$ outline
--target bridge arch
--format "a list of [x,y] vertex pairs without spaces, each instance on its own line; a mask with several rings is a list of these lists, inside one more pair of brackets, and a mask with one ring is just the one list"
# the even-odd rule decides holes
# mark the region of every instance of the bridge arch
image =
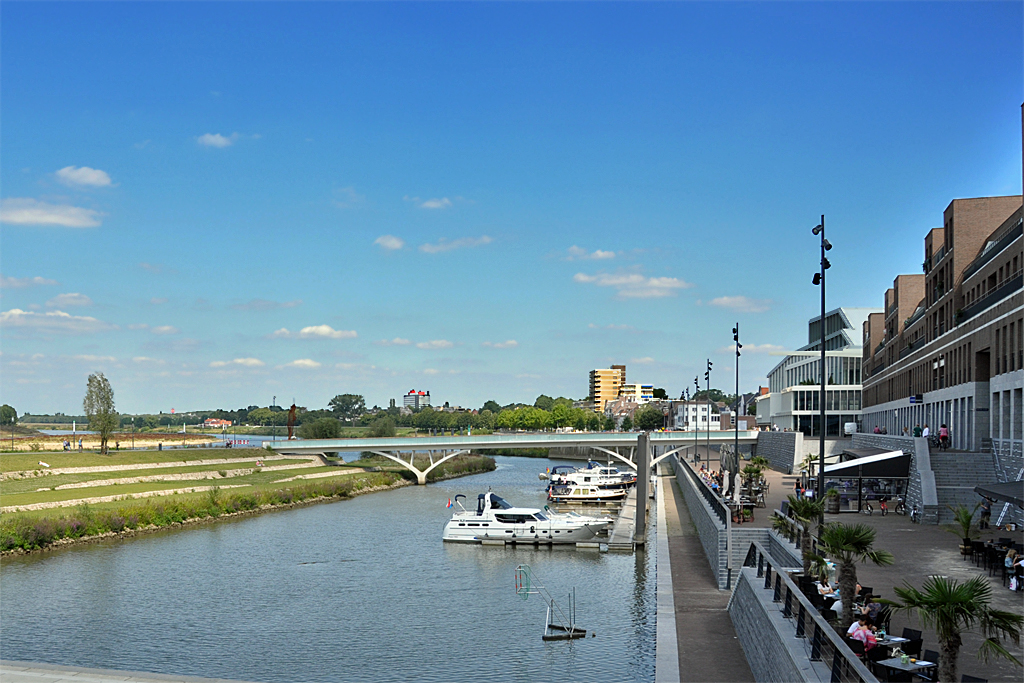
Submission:
[[445,455],[435,462],[433,459],[433,451],[427,451],[432,465],[421,471],[412,464],[414,459],[415,451],[411,452],[409,463],[399,457],[389,452],[373,450],[368,452],[384,457],[397,463],[416,474],[418,486],[427,484],[427,475],[435,468],[445,462],[459,455],[470,453],[470,450],[463,449],[454,451]]

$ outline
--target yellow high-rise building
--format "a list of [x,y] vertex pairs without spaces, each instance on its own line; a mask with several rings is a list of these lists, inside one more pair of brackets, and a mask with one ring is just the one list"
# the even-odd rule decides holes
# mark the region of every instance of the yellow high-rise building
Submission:
[[621,387],[625,384],[626,376],[626,365],[614,365],[609,369],[595,369],[591,371],[589,380],[590,392],[589,396],[594,405],[595,410],[603,413],[606,403],[618,398]]

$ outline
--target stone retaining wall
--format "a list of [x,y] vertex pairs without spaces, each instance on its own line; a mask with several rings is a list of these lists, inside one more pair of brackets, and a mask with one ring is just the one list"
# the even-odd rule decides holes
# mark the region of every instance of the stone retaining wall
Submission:
[[727,589],[729,585],[727,542],[727,528],[697,489],[695,484],[688,473],[682,470],[690,466],[670,455],[675,467],[675,475],[686,505],[699,537],[712,571],[717,577],[719,589]]
[[735,590],[729,604],[729,613],[755,681],[786,682],[817,680],[805,656],[802,667],[792,651],[796,646],[802,648],[804,642],[793,637],[791,625],[785,622],[777,608],[770,604],[766,606],[758,592],[758,587],[751,583],[757,581],[756,570],[747,568],[738,572]]
[[799,463],[804,458],[803,447],[804,435],[800,432],[758,432],[757,438],[756,453],[759,457],[764,457],[770,462],[773,469],[788,474],[798,470]]

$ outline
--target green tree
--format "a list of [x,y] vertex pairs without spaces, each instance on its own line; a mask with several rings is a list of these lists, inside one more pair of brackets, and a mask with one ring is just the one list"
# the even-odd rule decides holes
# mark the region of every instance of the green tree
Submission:
[[666,390],[663,388],[653,388],[653,398],[655,399],[668,400],[668,396]]
[[[788,515],[798,526],[804,575],[810,575],[812,561],[811,542],[811,526],[818,522],[824,511],[824,502],[793,495],[788,495]],[[791,523],[787,518],[777,515],[772,522],[778,528],[785,528]]]
[[605,416],[603,427],[604,431],[615,431],[615,422],[614,418],[610,416]]
[[[274,414],[267,408],[257,408],[248,412],[247,417],[250,422],[260,425],[265,425],[273,423]],[[163,424],[163,418],[159,421]]]
[[858,562],[870,561],[880,566],[893,564],[893,556],[889,551],[873,549],[876,533],[873,528],[863,524],[852,524],[832,523],[825,525],[820,534],[818,546],[819,552],[832,559],[838,566],[839,583],[843,610],[841,623],[849,625],[853,620],[853,601],[857,581],[856,566]]
[[894,606],[894,611],[916,613],[924,625],[935,630],[940,648],[938,680],[944,683],[958,682],[958,657],[962,642],[962,634],[977,628],[984,638],[977,655],[985,662],[992,655],[1008,659],[1020,666],[1020,662],[1003,646],[1003,639],[1007,639],[1015,645],[1019,645],[1024,616],[1011,612],[991,608],[991,585],[985,576],[975,576],[963,583],[943,576],[931,576],[924,583],[921,591],[908,584],[893,589],[899,600],[886,602]]
[[338,419],[327,417],[305,422],[298,427],[298,435],[304,439],[335,439],[341,437],[342,426]]
[[0,408],[0,424],[14,426],[17,422],[18,417],[17,412],[13,407],[8,404],[3,404]]
[[372,422],[366,432],[366,436],[378,438],[381,437],[392,437],[396,435],[396,426],[394,420],[389,416],[385,416],[377,419]]
[[541,410],[550,411],[555,400],[552,397],[542,394],[535,399],[534,407],[541,409]]
[[620,427],[621,431],[629,431],[633,429],[633,422],[631,418],[627,415],[623,420]]
[[107,444],[110,436],[118,423],[113,390],[109,382],[102,372],[89,375],[87,382],[87,389],[83,402],[83,409],[89,420],[89,428],[99,433],[101,442],[100,454],[107,454],[108,450]]
[[634,413],[634,422],[637,428],[646,431],[657,429],[662,427],[664,420],[664,416],[662,410],[652,405],[648,405]]
[[366,409],[364,397],[362,395],[350,394],[336,395],[329,403],[328,406],[340,419],[351,420],[357,418],[363,414]]
[[563,404],[558,404],[553,407],[551,411],[551,421],[553,426],[557,428],[561,428],[569,426],[573,422],[572,408]]
[[486,401],[481,410],[481,412],[485,411],[489,411],[493,414],[500,413],[502,409],[500,405],[495,401],[490,400]]

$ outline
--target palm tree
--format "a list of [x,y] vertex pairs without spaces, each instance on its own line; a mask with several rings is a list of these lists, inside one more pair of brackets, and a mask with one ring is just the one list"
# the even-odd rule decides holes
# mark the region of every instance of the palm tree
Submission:
[[776,515],[773,522],[775,528],[789,530],[794,521],[798,527],[804,576],[810,575],[812,557],[811,548],[811,527],[820,519],[824,509],[823,502],[816,500],[791,495],[787,497],[789,519]]
[[1022,665],[1003,645],[1003,638],[1009,639],[1014,645],[1019,645],[1024,616],[1011,612],[989,608],[992,587],[986,577],[976,576],[963,583],[941,576],[932,576],[924,582],[922,591],[909,585],[893,588],[900,601],[882,601],[894,606],[896,612],[916,612],[925,627],[936,629],[940,650],[938,680],[947,683],[958,681],[958,656],[962,641],[962,634],[977,627],[984,639],[978,651],[978,657],[986,662],[991,655],[1003,657],[1017,664]]
[[863,524],[848,525],[839,523],[830,523],[824,527],[819,536],[819,551],[832,558],[838,566],[840,592],[843,611],[842,615],[843,623],[848,624],[853,621],[853,600],[857,581],[856,566],[858,562],[870,561],[880,566],[893,564],[893,555],[887,551],[872,548],[876,534],[874,529]]

